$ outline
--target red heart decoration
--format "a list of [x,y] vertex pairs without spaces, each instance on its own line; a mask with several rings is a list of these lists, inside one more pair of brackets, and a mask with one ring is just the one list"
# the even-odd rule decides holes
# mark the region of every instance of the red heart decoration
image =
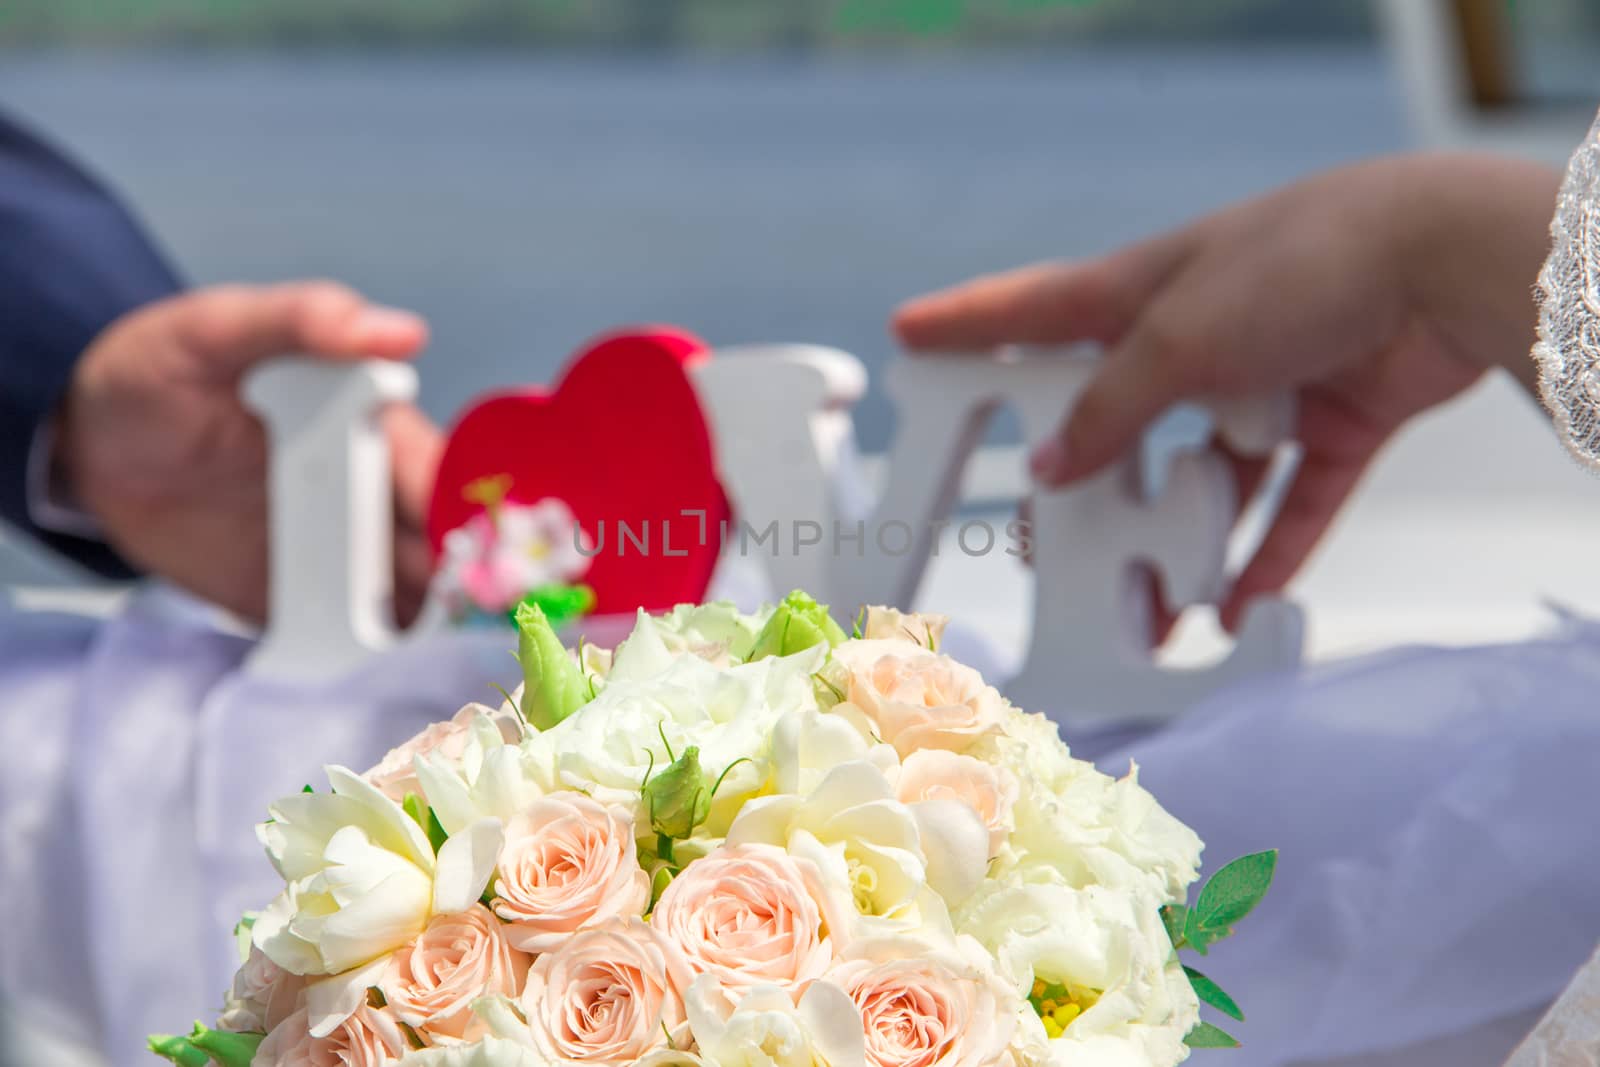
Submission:
[[730,505],[716,474],[711,430],[686,369],[709,357],[710,348],[692,334],[670,327],[649,327],[601,336],[571,362],[553,391],[536,388],[496,393],[472,405],[454,426],[442,458],[429,510],[427,532],[437,560],[444,536],[484,509],[465,492],[470,484],[485,477],[510,476],[506,500],[529,505],[549,496],[563,501],[592,541],[593,556],[583,580],[595,590],[597,614],[630,613],[640,607],[655,611],[703,600],[718,556]]

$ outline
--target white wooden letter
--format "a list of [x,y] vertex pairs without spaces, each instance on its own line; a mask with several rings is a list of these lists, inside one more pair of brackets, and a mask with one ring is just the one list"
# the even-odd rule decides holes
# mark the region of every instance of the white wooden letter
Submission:
[[384,405],[416,397],[417,375],[409,365],[382,361],[339,364],[297,358],[277,360],[258,368],[245,382],[244,400],[267,424],[270,458],[269,507],[269,626],[247,665],[251,671],[288,679],[312,679],[334,675],[359,665],[368,655],[392,646],[397,637],[391,614],[393,525],[389,450],[378,417]]

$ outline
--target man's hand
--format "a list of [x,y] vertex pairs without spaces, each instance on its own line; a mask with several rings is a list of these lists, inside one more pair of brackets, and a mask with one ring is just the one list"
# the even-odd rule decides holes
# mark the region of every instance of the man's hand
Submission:
[[[101,524],[108,540],[133,565],[163,577],[252,621],[264,620],[267,606],[266,445],[263,424],[240,403],[240,378],[255,364],[278,355],[296,353],[333,360],[408,359],[427,342],[427,324],[410,312],[374,305],[341,284],[318,281],[261,287],[221,286],[187,293],[140,308],[108,326],[80,359],[61,411],[54,463],[77,499]],[[413,406],[397,406],[384,415],[395,473],[396,617],[403,625],[416,617],[432,563],[421,527],[443,442],[436,427]]]
[[[1090,262],[1039,265],[974,281],[906,304],[896,315],[894,327],[908,348],[928,350],[981,350],[1008,343],[1057,344],[1090,339],[1108,347],[1104,363],[1057,434],[1037,448],[1029,463],[1038,483],[1057,487],[1093,474],[1130,448],[1153,420],[1178,401],[1292,390],[1297,394],[1302,463],[1271,531],[1222,608],[1223,621],[1232,629],[1248,600],[1283,587],[1304,561],[1383,443],[1410,417],[1461,392],[1493,365],[1510,367],[1531,389],[1534,309],[1530,293],[1544,255],[1559,176],[1541,167],[1483,157],[1435,156],[1381,161],[1326,174],[1211,216],[1185,229]],[[1253,493],[1266,469],[1261,459],[1233,458],[1242,499]]]

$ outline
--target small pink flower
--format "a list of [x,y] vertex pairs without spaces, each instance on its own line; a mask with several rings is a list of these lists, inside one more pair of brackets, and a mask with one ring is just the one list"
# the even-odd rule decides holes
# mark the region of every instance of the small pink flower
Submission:
[[441,574],[449,593],[463,593],[475,606],[489,612],[505,611],[538,586],[578,580],[588,569],[593,544],[565,503],[555,498],[545,498],[531,505],[503,502],[491,513],[479,513],[444,537]]
[[683,996],[692,978],[687,962],[668,942],[637,917],[581,931],[535,961],[519,1003],[537,1048],[553,1062],[604,1065],[630,1065],[658,1049],[684,1046],[687,1033]]
[[924,749],[910,753],[901,764],[896,782],[897,800],[908,805],[929,801],[952,800],[960,802],[975,810],[989,831],[989,858],[996,857],[1012,830],[1012,811],[1018,795],[1017,781],[1007,770],[975,758],[938,749]]
[[823,913],[814,889],[819,878],[810,864],[794,858],[777,846],[755,843],[724,847],[689,864],[662,893],[650,922],[689,959],[696,971],[714,974],[733,998],[758,985],[770,984],[794,991],[822,974],[833,961],[833,947],[823,931]]
[[397,951],[380,986],[391,1013],[429,1039],[473,1040],[487,1031],[485,1025],[471,1010],[472,1001],[487,995],[517,996],[531,960],[508,945],[501,923],[481,904],[463,912],[435,915],[415,942]]
[[610,919],[642,915],[650,901],[650,878],[638,863],[632,815],[620,808],[604,805],[578,792],[558,792],[539,799],[508,822],[500,855],[493,910],[508,923],[505,936],[513,946],[531,952],[550,951],[577,930]]
[[847,641],[834,649],[833,658],[846,669],[846,701],[860,709],[877,727],[880,735],[904,757],[924,747],[962,752],[980,738],[997,730],[1006,706],[1001,695],[974,670],[946,656],[920,649],[902,641]]
[[258,1048],[252,1060],[252,1067],[382,1067],[397,1063],[410,1047],[396,1019],[385,1009],[377,1009],[364,1005],[323,1038],[312,1038],[309,1033],[307,1013],[304,1009],[295,1012],[271,1031]]

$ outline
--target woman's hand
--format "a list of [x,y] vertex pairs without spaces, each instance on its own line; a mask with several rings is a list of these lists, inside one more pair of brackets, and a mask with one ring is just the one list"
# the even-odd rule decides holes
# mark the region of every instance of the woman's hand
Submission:
[[[1273,528],[1223,606],[1223,621],[1232,628],[1246,601],[1284,586],[1311,550],[1382,444],[1410,417],[1457,394],[1492,366],[1506,366],[1532,388],[1531,347],[1535,314],[1530,292],[1545,254],[1559,176],[1543,167],[1479,156],[1443,155],[1390,159],[1331,172],[1215,214],[1177,232],[1087,262],[1038,264],[910,301],[895,314],[894,328],[909,349],[979,350],[1009,343],[1054,344],[1093,339],[1107,346],[1107,359],[1055,436],[1038,446],[1029,462],[1038,483],[1061,486],[1094,473],[1131,447],[1148,425],[1177,401],[1295,390],[1303,459]],[[1253,492],[1264,472],[1265,460],[1233,457],[1242,497]]]

